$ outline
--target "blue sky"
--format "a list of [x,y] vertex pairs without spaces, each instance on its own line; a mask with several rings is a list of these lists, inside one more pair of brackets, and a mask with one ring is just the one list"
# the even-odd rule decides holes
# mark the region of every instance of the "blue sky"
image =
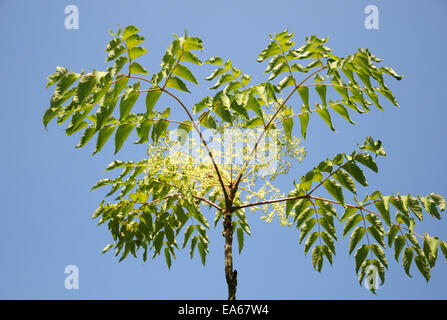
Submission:
[[[172,33],[182,34],[184,30],[204,40],[205,49],[200,57],[223,56],[258,81],[265,81],[264,66],[256,62],[257,55],[267,44],[269,34],[289,28],[299,45],[307,35],[330,36],[329,45],[339,57],[349,54],[361,47],[368,48],[405,77],[399,82],[389,79],[390,86],[400,103],[400,110],[386,102],[385,112],[375,111],[365,116],[355,116],[356,127],[335,119],[336,134],[317,118],[311,120],[305,145],[308,156],[302,164],[294,166],[288,176],[278,181],[285,193],[292,188],[292,181],[321,160],[340,152],[349,152],[368,135],[382,140],[389,156],[379,162],[379,174],[368,174],[369,192],[379,187],[383,193],[399,192],[425,195],[433,191],[447,196],[445,130],[447,92],[444,77],[446,73],[445,54],[447,47],[445,28],[447,3],[441,0],[421,1],[333,1],[233,1],[217,2],[197,0],[187,1],[14,1],[0,0],[1,67],[2,119],[0,128],[2,180],[0,187],[2,226],[0,234],[0,299],[226,299],[223,263],[223,241],[220,228],[210,231],[211,251],[205,269],[198,259],[190,260],[187,251],[179,253],[170,271],[162,259],[145,262],[129,258],[119,264],[112,254],[101,255],[101,249],[112,240],[105,227],[98,227],[90,218],[105,191],[88,192],[92,185],[105,176],[104,167],[114,160],[139,160],[145,153],[144,147],[126,144],[117,156],[113,156],[113,145],[108,143],[101,153],[92,157],[93,143],[80,150],[73,149],[80,136],[66,137],[63,128],[51,123],[47,132],[40,121],[51,96],[51,90],[45,90],[45,79],[59,64],[75,71],[105,68],[105,47],[110,38],[107,29],[133,24],[140,28],[149,52],[141,61],[151,71],[157,70],[163,52],[172,39]],[[334,266],[324,266],[321,274],[313,270],[309,256],[305,257],[295,228],[280,227],[277,219],[269,225],[261,221],[259,212],[248,215],[253,230],[241,256],[235,253],[235,266],[238,271],[238,299],[446,299],[447,265],[442,255],[432,273],[432,279],[428,285],[413,265],[413,278],[409,279],[395,262],[391,250],[387,254],[390,266],[385,285],[379,289],[377,298],[358,284],[354,269],[354,259],[347,254],[347,239],[339,240]],[[447,240],[447,222],[427,219],[416,228]],[[79,8],[79,30],[66,30],[64,8],[71,3]],[[371,3],[379,8],[379,30],[366,30],[364,8]],[[66,265],[79,266],[79,290],[65,290]],[[206,92],[208,83],[202,83],[193,97],[183,96],[189,105]],[[210,72],[211,68],[202,68],[203,77]]]

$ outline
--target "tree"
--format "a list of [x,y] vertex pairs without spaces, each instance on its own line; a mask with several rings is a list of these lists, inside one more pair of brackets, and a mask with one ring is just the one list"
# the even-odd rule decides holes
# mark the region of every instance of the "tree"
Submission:
[[[358,199],[357,186],[368,186],[362,167],[378,173],[376,159],[386,155],[381,141],[369,137],[351,153],[340,153],[322,161],[291,186],[291,191],[286,195],[272,185],[277,175],[288,174],[292,162],[299,162],[305,155],[300,139],[293,134],[294,123],[298,117],[302,138],[306,139],[309,117],[319,115],[333,131],[332,116],[337,114],[354,125],[348,110],[360,114],[368,114],[373,106],[383,111],[379,94],[398,107],[396,99],[385,83],[385,74],[401,81],[401,77],[390,67],[377,66],[382,61],[365,48],[345,58],[335,56],[326,45],[327,38],[307,37],[304,46],[295,49],[294,35],[287,30],[270,36],[270,43],[259,55],[258,62],[270,61],[265,71],[269,76],[266,82],[251,85],[251,77],[220,57],[213,57],[203,62],[194,52],[203,49],[203,41],[196,37],[175,35],[162,59],[161,70],[148,78],[149,72],[136,60],[148,51],[140,45],[144,40],[135,26],[130,25],[116,33],[110,32],[113,38],[107,45],[107,61],[114,61],[108,70],[76,73],[59,66],[48,78],[47,87],[55,84],[55,90],[43,119],[44,127],[57,116],[57,125],[72,120],[65,130],[68,136],[84,129],[77,148],[84,147],[96,134],[96,147],[93,154],[99,153],[114,132],[115,155],[135,129],[139,140],[133,143],[147,145],[148,157],[137,162],[116,160],[107,166],[107,171],[123,168],[115,179],[101,179],[91,189],[111,185],[107,198],[121,190],[114,201],[100,204],[92,218],[100,218],[99,225],[106,222],[114,241],[103,249],[103,254],[113,248],[120,262],[131,253],[135,258],[140,250],[145,262],[149,251],[155,257],[162,254],[170,268],[183,232],[182,249],[189,244],[191,259],[197,251],[204,266],[208,248],[209,214],[204,213],[205,206],[215,210],[214,225],[222,221],[225,244],[225,271],[229,300],[236,297],[237,273],[233,266],[233,237],[236,232],[239,254],[243,248],[245,235],[251,235],[245,209],[262,210],[266,213],[262,218],[269,222],[277,216],[283,225],[294,226],[300,231],[299,242],[305,241],[304,253],[311,252],[313,267],[320,273],[325,259],[332,265],[337,237],[335,219],[344,224],[343,237],[350,233],[349,254],[354,253],[355,269],[361,282],[375,272],[383,284],[388,266],[385,250],[393,248],[395,259],[401,262],[408,276],[413,262],[427,282],[437,259],[439,246],[447,261],[447,243],[425,233],[421,235],[414,231],[416,222],[422,220],[424,211],[439,220],[445,208],[445,198],[434,193],[424,196],[394,194],[384,195],[378,190]],[[198,80],[186,65],[218,66],[205,80],[218,80],[210,89],[220,92],[201,98],[190,109],[177,93],[191,93],[184,81],[199,85]],[[174,120],[170,108],[156,109],[162,94],[174,100],[185,116],[185,120]],[[145,110],[136,111],[141,93],[145,95]],[[302,106],[288,106],[292,95],[302,100]],[[320,101],[311,106],[312,90]],[[353,203],[346,202],[346,192],[352,193]],[[281,75],[282,79],[276,84],[271,82]]]

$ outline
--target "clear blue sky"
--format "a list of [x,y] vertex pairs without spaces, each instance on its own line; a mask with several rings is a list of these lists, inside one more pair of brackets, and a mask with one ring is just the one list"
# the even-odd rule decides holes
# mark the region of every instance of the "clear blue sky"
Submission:
[[[162,259],[145,262],[129,258],[119,264],[112,254],[100,255],[102,248],[112,240],[105,227],[97,227],[90,217],[104,194],[104,190],[89,192],[90,187],[105,175],[103,170],[112,160],[139,160],[144,154],[144,147],[127,144],[115,158],[110,144],[99,154],[91,158],[93,144],[81,150],[74,149],[80,136],[66,137],[63,128],[52,124],[46,132],[41,120],[52,93],[44,88],[46,78],[59,64],[75,71],[105,68],[105,47],[110,38],[107,30],[122,25],[134,24],[142,30],[149,53],[142,61],[151,72],[157,70],[163,51],[172,39],[171,33],[182,34],[184,29],[204,40],[205,49],[201,57],[222,56],[259,81],[265,80],[264,67],[254,60],[266,44],[269,34],[287,29],[296,33],[296,43],[301,43],[306,35],[330,36],[329,45],[340,57],[366,46],[405,77],[400,83],[390,78],[390,85],[400,104],[400,110],[386,103],[384,112],[375,111],[366,116],[355,116],[356,127],[335,119],[336,133],[332,133],[323,122],[316,118],[311,121],[306,144],[308,155],[302,165],[294,166],[289,175],[280,180],[280,186],[286,192],[292,188],[292,181],[321,160],[341,151],[350,152],[367,134],[383,141],[388,157],[379,162],[379,174],[369,174],[370,191],[380,188],[384,193],[396,192],[417,194],[440,193],[447,197],[445,131],[447,91],[445,87],[446,20],[447,4],[444,0],[419,1],[335,0],[319,1],[178,1],[14,1],[0,0],[0,32],[2,40],[0,56],[2,110],[0,127],[2,180],[0,191],[2,219],[0,237],[0,298],[65,299],[226,299],[223,263],[223,241],[220,228],[210,231],[211,252],[205,269],[198,259],[190,260],[187,251],[180,253],[170,271]],[[354,259],[347,254],[347,239],[338,242],[334,267],[324,266],[321,275],[312,269],[310,256],[305,257],[295,228],[280,227],[277,220],[268,225],[259,220],[259,213],[249,215],[252,233],[241,256],[235,253],[235,266],[238,271],[238,299],[447,299],[447,264],[441,256],[432,274],[432,280],[428,285],[413,265],[413,278],[409,279],[394,261],[392,252],[387,252],[390,266],[385,285],[379,289],[377,298],[358,284],[354,269]],[[429,218],[417,228],[447,240],[447,220],[437,221]],[[66,290],[64,268],[71,264],[78,266],[80,273],[80,290]],[[64,9],[69,3],[79,7],[80,30],[66,30]],[[366,30],[364,8],[370,4],[377,5],[380,11],[379,30]],[[201,96],[209,84],[205,83],[195,92]],[[185,96],[187,104],[195,101]]]

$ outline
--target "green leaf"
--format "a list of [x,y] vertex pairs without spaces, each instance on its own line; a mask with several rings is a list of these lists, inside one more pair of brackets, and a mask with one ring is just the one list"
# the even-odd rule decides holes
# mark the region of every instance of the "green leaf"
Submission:
[[435,265],[438,253],[439,238],[430,236],[426,233],[424,233],[424,238],[423,249],[425,256],[426,256],[430,266],[432,269]]
[[130,66],[130,73],[134,74],[134,73],[146,75],[149,74],[149,71],[147,70],[138,63],[134,61],[133,61]]
[[367,245],[362,245],[362,246],[358,248],[355,254],[356,272],[357,275],[360,268],[367,256],[369,251],[369,246]]
[[125,52],[126,52],[126,48],[122,45],[120,45],[111,50],[106,58],[105,62],[111,61],[119,57]]
[[214,222],[214,226],[216,229],[217,224],[222,217],[223,215],[222,211],[218,210],[216,210],[216,212]]
[[126,45],[129,50],[130,50],[135,47],[141,43],[145,40],[145,38],[139,35],[135,34],[126,39]]
[[370,248],[382,264],[387,268],[388,268],[387,261],[384,250],[378,245],[378,244],[374,243],[370,245]]
[[410,277],[412,277],[410,273],[411,261],[412,263],[414,253],[413,252],[412,248],[406,248],[402,256],[402,260],[404,269],[406,274]]
[[61,104],[67,100],[67,99],[73,95],[76,89],[74,88],[70,88],[72,85],[80,76],[79,74],[68,72],[61,77],[58,81],[55,89],[50,101],[50,107],[55,108],[55,109],[61,106]]
[[299,243],[301,244],[302,241],[306,236],[312,229],[315,225],[317,221],[315,218],[311,218],[307,220],[302,227],[300,233]]
[[350,216],[346,221],[343,232],[343,237],[355,226],[364,219],[362,217],[360,214],[356,214],[351,216]]
[[[294,207],[295,205],[298,201],[298,199],[293,199],[295,200],[287,200],[286,203],[286,217],[288,217],[289,216],[291,211]],[[298,190],[294,190],[290,192],[289,191],[288,197],[294,197],[299,195],[299,194]],[[301,200],[303,200],[302,198]]]
[[190,94],[190,92],[183,81],[177,77],[170,77],[166,84],[167,87],[171,87],[182,91],[189,92]]
[[76,104],[83,104],[86,99],[93,91],[96,85],[97,78],[96,77],[94,73],[90,73],[81,77],[81,78],[77,87],[73,100]]
[[[319,219],[319,221],[320,225],[336,240],[337,240],[335,226],[334,228],[333,221],[326,216]],[[324,211],[320,212],[323,213]]]
[[264,121],[259,117],[255,117],[246,122],[245,126],[248,128],[249,128],[258,127],[256,126],[264,125]]
[[324,232],[320,232],[320,235],[323,240],[329,248],[334,255],[335,255],[335,244],[333,239],[328,233]]
[[291,117],[284,119],[282,122],[286,136],[287,136],[290,140],[292,136],[293,122],[293,118],[289,118]]
[[429,281],[431,276],[430,273],[430,269],[427,263],[427,259],[423,256],[419,255],[414,258],[416,265],[420,272],[426,280],[427,282]]
[[353,121],[352,121],[347,110],[342,104],[339,103],[331,105],[332,109],[338,113],[341,116],[345,119],[352,124],[357,124]]
[[341,223],[350,217],[356,212],[358,211],[358,208],[352,207],[347,207],[345,210],[343,215],[341,219],[340,218],[340,223]]
[[206,254],[205,247],[203,243],[203,242],[200,241],[198,244],[198,248],[201,259],[202,264],[205,266],[206,260]]
[[[231,114],[229,110],[224,104],[222,100],[215,105],[214,110],[217,115],[225,121],[229,123],[232,123],[232,119],[233,121]],[[224,94],[222,94],[220,98],[226,97],[224,98],[228,99],[228,97]]]
[[[288,205],[290,209],[295,208],[295,213],[294,220],[298,220],[297,219],[304,211],[304,210],[308,208],[310,204],[311,204],[309,200],[305,198],[300,199],[287,201],[286,209]],[[295,196],[301,194],[295,190],[289,193],[290,196]],[[290,213],[290,210],[286,212]]]
[[366,180],[366,178],[362,170],[352,161],[348,161],[343,167],[354,179],[362,185],[364,186],[368,186],[368,184]]
[[206,107],[211,107],[213,104],[213,100],[211,97],[207,96],[208,97],[205,97],[199,102],[195,104],[194,105],[192,109],[193,113],[195,114],[201,111]]
[[253,110],[259,117],[263,118],[263,115],[262,110],[260,105],[256,99],[253,95],[250,95],[248,99],[245,107],[249,110]]
[[202,65],[202,63],[200,59],[193,53],[189,51],[185,51],[182,56],[181,55],[180,61],[185,61],[198,65]]
[[400,80],[404,77],[402,75],[398,75],[391,67],[381,67],[380,69],[384,72],[392,76],[398,80]]
[[142,47],[135,47],[131,49],[130,48],[129,53],[130,59],[133,60],[147,53],[147,49],[146,49]]
[[300,96],[306,109],[306,110],[310,110],[309,103],[309,88],[307,87],[300,87],[297,89]]
[[411,211],[415,214],[417,218],[421,221],[423,220],[423,214],[422,207],[419,202],[418,199],[409,195],[407,197],[408,202],[408,206]]
[[404,236],[400,235],[398,236],[397,236],[394,242],[395,249],[395,253],[394,253],[396,261],[398,262],[400,254],[405,245],[405,240]]
[[287,65],[286,61],[275,66],[271,72],[271,74],[268,79],[268,81],[270,81],[277,77],[280,74],[289,70],[288,67],[288,63]]
[[355,183],[351,177],[344,171],[342,170],[337,170],[333,175],[336,180],[344,187],[353,193],[356,194],[356,188]]
[[146,110],[147,114],[151,114],[156,103],[160,97],[162,92],[161,90],[152,90],[147,92],[145,103],[146,103]]
[[162,120],[159,120],[155,121],[151,135],[152,140],[156,143],[158,142],[160,137],[166,136],[166,132],[169,124],[167,121]]
[[391,220],[389,210],[389,201],[390,197],[388,196],[381,196],[380,200],[377,200],[374,204],[381,214],[384,220],[387,224],[389,226],[391,226]]
[[125,248],[124,252],[122,256],[119,260],[119,262],[123,261],[127,256],[130,251],[130,243],[128,242],[125,243]]
[[[305,202],[302,203],[302,205],[299,205],[299,202],[295,208],[296,214],[296,218],[297,228],[301,228],[299,227],[305,222],[314,214],[315,210],[306,206],[309,206],[308,201],[306,198]],[[304,208],[305,205],[306,207]]]
[[76,148],[80,148],[84,146],[93,136],[96,132],[96,127],[94,126],[90,126],[85,130],[83,135],[82,136],[77,146],[76,144]]
[[249,116],[246,109],[241,105],[237,103],[236,99],[234,99],[231,103],[230,108],[236,112],[238,114],[244,118],[248,120],[249,118]]
[[194,250],[198,241],[198,236],[194,236],[191,241],[190,248],[190,255],[191,259],[193,258]]
[[139,123],[138,124],[136,129],[138,137],[141,139],[135,142],[133,143],[135,144],[142,144],[148,142],[149,133],[152,125],[153,124],[153,120],[144,120]]
[[167,241],[169,242],[167,243],[173,243],[175,238],[174,233],[172,229],[169,225],[170,224],[165,224],[164,229]]
[[211,116],[209,111],[205,111],[200,115],[198,119],[200,124],[207,128],[214,129],[216,129],[217,126],[215,121],[213,117]]
[[367,167],[377,173],[378,172],[378,168],[376,163],[374,159],[372,158],[370,154],[364,153],[359,153],[354,157],[355,161],[359,162],[363,165]]
[[117,168],[126,167],[134,165],[134,162],[132,161],[125,162],[120,160],[115,160],[106,167],[106,171],[109,171]]
[[391,102],[396,106],[399,107],[399,105],[396,99],[392,93],[389,89],[385,87],[381,87],[379,88],[375,87],[375,90],[379,92]]
[[173,74],[177,75],[178,76],[195,84],[199,85],[198,81],[197,80],[191,71],[186,67],[180,64],[178,64],[175,68],[173,72]]
[[166,247],[164,251],[165,253],[165,258],[168,268],[170,269],[172,261],[171,260],[170,252],[168,247]]
[[342,189],[342,188],[335,180],[331,179],[327,179],[327,180],[323,182],[323,185],[328,192],[343,206],[345,207],[345,203],[343,194]]
[[384,234],[385,232],[383,228],[381,220],[380,220],[376,214],[375,214],[370,213],[365,216],[366,219],[379,233]]
[[246,234],[251,235],[249,226],[248,221],[245,215],[244,210],[236,210],[234,213],[239,220],[238,222]]
[[313,232],[307,239],[305,244],[304,251],[306,255],[308,251],[309,251],[313,244],[315,243],[319,236],[319,233],[317,232]]
[[243,75],[241,78],[241,82],[243,86],[247,86],[251,81],[252,77],[250,75],[244,74]]
[[115,154],[121,149],[124,142],[130,134],[134,128],[135,127],[135,123],[130,123],[119,126],[118,128],[115,135]]
[[93,153],[94,154],[98,153],[102,148],[112,134],[115,128],[115,126],[110,124],[108,125],[106,125],[99,131],[97,140],[96,147]]
[[45,128],[47,128],[48,123],[58,114],[58,110],[57,108],[53,108],[49,107],[45,112],[43,118],[43,123]]
[[187,227],[184,233],[184,240],[182,246],[182,248],[185,248],[189,239],[191,236],[194,230],[194,226],[192,225],[191,225]]
[[335,131],[334,126],[333,128],[331,117],[327,107],[321,107],[317,106],[316,109],[317,112],[320,116],[331,129],[333,131]]
[[223,74],[218,80],[214,86],[210,87],[210,89],[216,89],[222,85],[223,84],[230,81],[235,79],[233,75],[229,74]]
[[291,85],[295,85],[295,81],[293,77],[291,75],[287,75],[279,82],[277,86],[279,90],[282,90],[287,87]]
[[322,101],[324,107],[325,106],[326,108],[327,104],[326,97],[327,86],[319,84],[318,83],[315,87],[316,90]]
[[185,35],[185,39],[183,42],[182,47],[183,45],[183,50],[187,51],[192,50],[202,50],[203,48],[203,41],[200,39],[196,37],[186,37]]
[[209,81],[210,81],[217,77],[218,76],[225,73],[227,71],[223,68],[219,68],[215,70],[207,77],[203,79]]
[[312,257],[312,264],[316,271],[317,270],[319,272],[321,271],[323,263],[323,253],[320,246],[315,246],[311,253]]
[[375,153],[376,155],[385,156],[386,156],[386,153],[382,146],[382,142],[380,140],[374,141],[372,137],[368,136],[362,146],[360,146],[360,149],[364,150],[368,150]]
[[425,210],[432,216],[438,218],[436,219],[441,219],[435,202],[428,197],[424,197],[418,196],[419,199]]
[[309,114],[306,112],[304,112],[299,114],[299,118],[301,127],[301,135],[302,135],[304,139],[306,138],[307,128],[309,121]]
[[444,198],[440,195],[435,193],[431,193],[429,196],[436,204],[439,208],[441,212],[446,210],[446,202]]
[[259,55],[259,57],[256,61],[261,62],[267,59],[272,56],[282,53],[280,48],[276,41],[271,41],[267,47],[267,48],[262,51]]
[[443,253],[447,263],[447,242],[443,241],[440,241],[440,246],[442,253]]
[[278,55],[274,57],[273,57],[270,61],[265,71],[263,72],[267,73],[271,72],[276,66],[286,61],[286,60],[283,55]]
[[406,196],[403,196],[399,195],[396,197],[391,197],[390,200],[391,204],[402,213],[406,216],[408,216],[408,213],[407,200]]
[[320,246],[322,252],[326,257],[332,266],[332,254],[330,250],[327,246],[323,245]]
[[131,36],[139,31],[141,29],[139,29],[133,25],[128,25],[130,26],[125,27],[122,34],[123,39],[125,40]]
[[233,92],[242,87],[242,85],[239,81],[236,80],[230,81],[224,90],[225,93],[229,93]]
[[180,130],[180,134],[182,131],[188,133],[192,130],[193,126],[192,127],[192,122],[188,120],[185,121],[184,120],[182,124],[179,124],[177,131],[178,133]]
[[420,246],[418,240],[414,234],[412,233],[406,233],[405,235],[408,240],[410,240],[410,241],[415,247],[420,248]]
[[332,203],[328,202],[329,201],[316,200],[316,204],[323,210],[322,212],[323,216],[324,216],[332,221],[333,221],[333,217],[337,217],[336,209],[335,208]]
[[60,80],[68,71],[66,68],[59,66],[57,67],[56,68],[56,72],[53,73],[47,77],[48,83],[47,81],[46,88],[47,88]]
[[139,85],[140,84],[136,83],[132,87],[128,87],[126,90],[125,94],[122,98],[120,102],[120,120],[126,119],[135,104],[138,99],[139,95],[138,88],[139,90]]
[[392,225],[389,229],[387,234],[388,236],[388,246],[391,248],[394,241],[398,232],[399,232],[400,228],[400,227],[396,225]]
[[377,228],[373,227],[374,226],[369,226],[367,229],[368,231],[381,246],[385,247],[385,243],[383,234],[378,231]]
[[109,244],[103,249],[102,254],[104,254],[111,249],[114,245],[115,244]]
[[206,228],[209,229],[209,224],[207,220],[199,210],[195,209],[191,211],[192,216],[200,223]]
[[240,254],[243,248],[244,244],[244,232],[242,228],[238,227],[236,230],[237,234],[238,246],[239,254]]
[[163,244],[164,233],[165,232],[161,231],[157,233],[153,241],[153,245],[157,254],[159,253]]
[[361,240],[363,237],[365,233],[365,229],[362,227],[358,226],[352,233],[350,238],[349,245],[349,254],[351,254],[357,245]]
[[214,57],[213,57],[205,61],[204,63],[207,64],[222,65],[223,63],[223,62],[222,58],[216,56]]

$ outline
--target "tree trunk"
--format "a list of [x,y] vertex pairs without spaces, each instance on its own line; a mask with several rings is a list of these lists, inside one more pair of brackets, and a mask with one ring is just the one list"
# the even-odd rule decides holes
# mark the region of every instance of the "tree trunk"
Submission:
[[223,235],[225,239],[225,272],[226,280],[228,288],[228,300],[236,300],[237,275],[237,271],[233,269],[232,247],[233,237],[232,215],[229,211],[225,211],[223,217]]

